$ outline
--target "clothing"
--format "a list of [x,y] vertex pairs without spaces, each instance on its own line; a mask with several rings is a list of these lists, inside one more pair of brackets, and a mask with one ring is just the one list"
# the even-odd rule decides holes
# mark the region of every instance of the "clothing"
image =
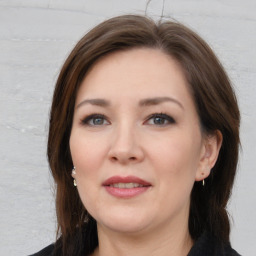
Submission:
[[189,256],[242,256],[233,249],[231,248],[230,244],[224,244],[217,240],[217,238],[206,232],[195,242],[195,243],[193,247],[191,249],[188,255]]
[[52,255],[54,248],[54,244],[52,244],[46,247],[40,251],[32,255],[29,256],[52,256]]
[[[233,249],[231,248],[230,244],[226,244],[219,242],[216,238],[209,234],[209,233],[206,232],[197,240],[187,256],[242,256]],[[51,244],[39,252],[29,256],[52,256],[52,253],[54,248],[54,244]]]

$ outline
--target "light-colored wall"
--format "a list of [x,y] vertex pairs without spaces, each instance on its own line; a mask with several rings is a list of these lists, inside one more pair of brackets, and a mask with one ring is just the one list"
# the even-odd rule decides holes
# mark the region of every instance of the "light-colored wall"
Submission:
[[[101,21],[114,15],[130,13],[143,14],[145,10],[146,0],[19,0],[0,0],[0,161],[1,165],[0,170],[0,255],[26,255],[36,251],[54,241],[55,224],[53,190],[46,159],[47,122],[52,92],[58,73],[63,61],[78,39],[89,29]],[[243,255],[254,256],[256,249],[256,188],[255,184],[256,176],[255,166],[256,138],[254,127],[256,123],[256,85],[256,1],[252,0],[165,0],[164,16],[169,16],[183,22],[198,32],[213,48],[226,68],[233,81],[238,97],[242,115],[241,137],[243,150],[240,157],[239,171],[235,185],[232,199],[229,208],[233,219],[232,242],[234,247]],[[152,0],[148,8],[148,14],[161,16],[162,8],[162,0]]]

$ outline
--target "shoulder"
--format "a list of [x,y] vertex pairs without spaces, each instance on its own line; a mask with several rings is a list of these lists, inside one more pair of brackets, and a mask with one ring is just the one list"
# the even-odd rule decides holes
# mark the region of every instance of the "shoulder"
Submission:
[[54,245],[55,244],[52,244],[48,246],[36,253],[29,256],[51,256],[53,255]]
[[207,232],[205,232],[195,243],[188,255],[189,256],[242,256],[236,252],[231,246],[229,243],[224,243],[220,241],[215,237]]

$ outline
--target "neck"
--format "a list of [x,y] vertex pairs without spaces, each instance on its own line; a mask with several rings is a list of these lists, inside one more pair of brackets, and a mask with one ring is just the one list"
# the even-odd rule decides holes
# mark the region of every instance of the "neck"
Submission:
[[138,256],[186,256],[191,248],[193,244],[193,242],[190,236],[187,223],[182,226],[179,225],[176,229],[169,229],[170,227],[165,226],[160,228],[159,230],[154,230],[154,232],[140,232],[135,234],[131,233],[122,233],[111,230],[106,229],[98,225],[99,246],[94,252],[93,256],[104,256],[108,255],[117,256],[131,256],[129,255]]

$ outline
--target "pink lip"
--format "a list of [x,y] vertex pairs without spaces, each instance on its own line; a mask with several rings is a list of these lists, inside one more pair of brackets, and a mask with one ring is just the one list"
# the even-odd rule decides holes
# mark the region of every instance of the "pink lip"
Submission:
[[[134,176],[120,177],[122,176],[115,176],[111,177],[105,181],[104,181],[102,185],[103,185],[108,193],[113,196],[121,198],[129,198],[134,197],[142,193],[143,193],[151,187],[152,185],[148,182],[144,180]],[[144,187],[126,188],[121,188],[111,187],[110,185],[116,183],[137,183],[143,186]]]

